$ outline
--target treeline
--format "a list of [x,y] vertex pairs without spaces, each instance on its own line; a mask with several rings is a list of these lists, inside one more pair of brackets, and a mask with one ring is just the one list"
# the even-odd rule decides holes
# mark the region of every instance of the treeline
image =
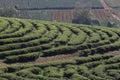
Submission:
[[15,13],[16,15],[17,10],[13,7],[6,7],[4,8],[0,8],[0,16],[7,17],[14,17]]

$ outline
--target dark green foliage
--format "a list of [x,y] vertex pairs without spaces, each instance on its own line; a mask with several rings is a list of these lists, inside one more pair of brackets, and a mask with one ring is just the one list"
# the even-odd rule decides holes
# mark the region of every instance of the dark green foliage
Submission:
[[57,47],[52,49],[52,48],[43,52],[44,54],[43,53],[44,58],[46,56],[51,56],[55,55],[64,54],[64,53],[68,54],[72,53],[76,50],[75,47],[69,46],[59,46],[61,47]]
[[70,78],[73,74],[78,73],[73,69],[69,69],[65,70],[64,76],[68,78]]
[[33,20],[26,20],[11,18],[0,18],[0,42],[0,58],[4,60],[4,62],[10,63],[19,62],[33,61],[39,58],[40,57],[46,57],[64,54],[74,54],[81,56],[86,56],[93,55],[97,53],[102,54],[109,51],[119,50],[120,48],[120,39],[119,41],[120,36],[120,32],[118,29],[102,27],[92,27],[88,25],[82,25],[59,23],[41,21]]
[[39,52],[35,53],[31,53],[20,55],[14,56],[10,56],[5,58],[5,62],[9,63],[18,62],[19,62],[32,61],[37,59],[38,58],[40,53]]
[[[118,56],[108,55],[93,55],[95,56],[83,57],[79,57],[78,59],[71,61],[65,61],[61,62],[61,61],[54,62],[41,64],[23,65],[22,66],[20,65],[7,66],[2,68],[0,68],[0,79],[6,80],[4,79],[15,80],[70,80],[68,79],[77,80],[109,80],[118,80],[120,79],[119,75],[120,71],[120,67],[119,58]],[[115,62],[110,63],[106,63],[108,62],[113,60],[113,62],[115,58]]]
[[[90,17],[91,17],[89,13],[90,13],[89,10],[85,10],[84,8],[83,12],[82,10],[80,14],[75,14],[73,15],[77,16],[76,15],[78,16],[74,18],[76,19],[72,19],[74,20],[71,22],[79,24],[85,24],[90,25],[92,21]],[[79,9],[76,10],[79,11]]]

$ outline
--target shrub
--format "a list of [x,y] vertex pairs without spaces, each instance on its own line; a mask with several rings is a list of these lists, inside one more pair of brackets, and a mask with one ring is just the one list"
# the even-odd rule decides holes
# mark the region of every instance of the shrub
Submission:
[[71,78],[73,80],[90,80],[88,78],[78,74],[73,74]]
[[71,78],[72,75],[76,73],[78,73],[73,69],[67,69],[66,71],[65,69],[64,76],[64,77]]
[[9,63],[18,62],[32,61],[37,60],[35,59],[39,58],[39,54],[41,53],[38,52],[34,53],[36,52],[32,53],[24,54],[21,55],[9,56],[5,58],[5,62]]

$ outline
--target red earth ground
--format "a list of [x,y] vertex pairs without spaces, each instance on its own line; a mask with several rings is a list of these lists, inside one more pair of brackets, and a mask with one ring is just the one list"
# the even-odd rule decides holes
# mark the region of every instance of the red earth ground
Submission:
[[102,4],[105,10],[107,10],[107,14],[113,17],[114,19],[119,20],[120,20],[120,17],[112,12],[110,7],[106,4],[105,0],[100,0],[100,1]]

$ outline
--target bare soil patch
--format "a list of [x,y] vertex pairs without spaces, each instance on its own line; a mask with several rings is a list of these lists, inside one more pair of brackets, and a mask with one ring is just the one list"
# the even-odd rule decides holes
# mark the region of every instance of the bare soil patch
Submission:
[[[48,63],[51,62],[58,61],[71,60],[69,61],[74,60],[80,56],[73,54],[69,54],[67,55],[59,55],[48,57],[41,57],[34,61],[30,62],[19,63],[7,64],[2,61],[4,60],[0,60],[0,67],[4,66],[15,65],[22,65],[20,66],[25,65],[29,65],[33,64],[31,65],[36,64]],[[108,54],[112,55],[111,54],[115,56],[120,55],[120,51],[115,51],[106,53],[104,53],[110,55]],[[104,54],[103,53],[103,55],[104,55]]]

